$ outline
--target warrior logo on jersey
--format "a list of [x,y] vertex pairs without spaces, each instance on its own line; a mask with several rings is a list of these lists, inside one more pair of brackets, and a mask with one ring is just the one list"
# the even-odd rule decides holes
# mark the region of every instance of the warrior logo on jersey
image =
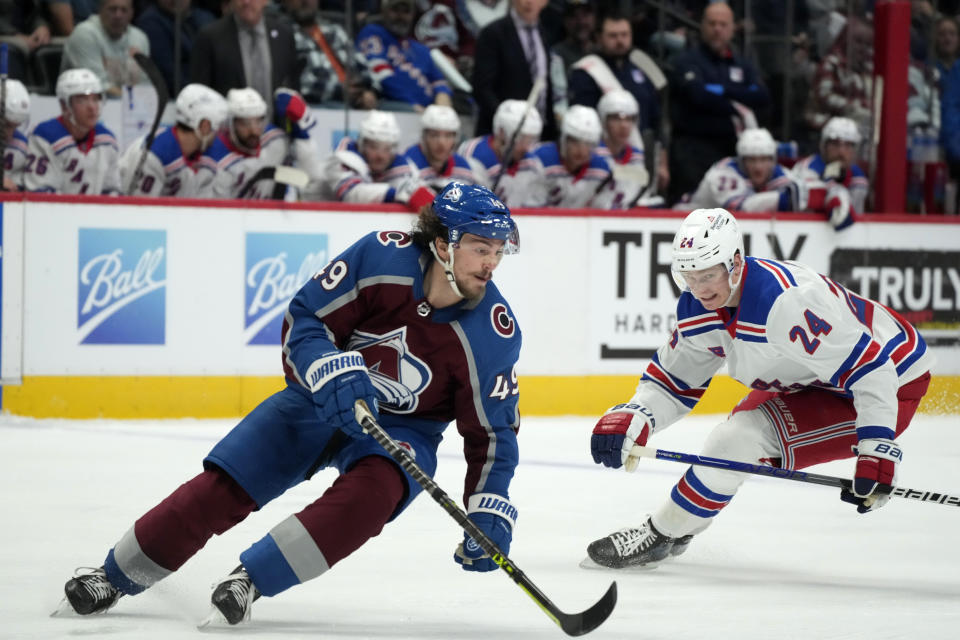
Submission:
[[78,286],[77,331],[79,344],[165,344],[166,240],[166,232],[161,230],[101,229],[80,229],[78,235]]
[[416,410],[419,402],[419,396],[427,387],[432,379],[432,373],[426,363],[411,353],[408,347],[406,335],[407,331],[405,326],[381,335],[355,331],[348,341],[347,349],[361,352],[367,365],[371,380],[378,393],[379,406],[388,408],[395,413],[411,413]]
[[283,314],[293,296],[311,277],[325,266],[328,260],[328,238],[326,234],[303,234],[247,233],[246,238],[246,259],[244,279],[245,300],[244,317],[244,343],[250,345],[279,345]]
[[509,314],[507,307],[501,303],[497,303],[491,307],[491,319],[493,327],[497,334],[504,338],[510,338],[514,335],[516,327],[515,321]]

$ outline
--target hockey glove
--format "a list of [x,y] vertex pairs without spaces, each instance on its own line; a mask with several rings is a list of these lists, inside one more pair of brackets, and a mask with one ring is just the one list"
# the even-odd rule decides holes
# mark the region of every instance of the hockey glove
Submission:
[[829,215],[829,221],[837,231],[841,230],[852,225],[854,221],[853,219],[849,194],[848,190],[844,186],[834,185],[828,190],[825,207]]
[[863,439],[852,449],[858,455],[854,477],[852,493],[844,489],[841,494],[841,500],[857,505],[859,514],[877,510],[889,501],[891,495],[874,493],[879,486],[892,487],[896,479],[898,463],[902,461],[902,450],[898,444],[888,439]]
[[316,121],[306,102],[300,94],[292,89],[278,88],[274,93],[274,100],[275,112],[279,121],[284,123],[286,129],[294,138],[305,139],[309,137],[308,131],[315,125]]
[[636,403],[618,404],[608,410],[595,426],[591,438],[591,452],[595,462],[615,469],[625,465],[627,471],[635,471],[638,459],[629,455],[634,444],[642,446],[646,445],[651,426],[655,421],[650,411],[645,407]]
[[308,369],[306,377],[310,385],[317,414],[322,422],[340,429],[350,436],[358,436],[363,432],[354,415],[354,405],[357,399],[364,399],[375,419],[379,419],[377,411],[376,393],[361,354],[355,351],[329,353],[314,361]]
[[[481,493],[470,496],[467,513],[469,517],[505,555],[509,553],[513,530],[517,516],[517,509],[506,499],[494,493]],[[488,572],[496,569],[500,566],[482,549],[472,537],[465,533],[463,542],[458,545],[453,558],[466,571]]]
[[405,204],[409,207],[411,211],[417,212],[423,206],[432,203],[437,194],[417,178],[411,176],[396,187],[393,198],[397,202]]

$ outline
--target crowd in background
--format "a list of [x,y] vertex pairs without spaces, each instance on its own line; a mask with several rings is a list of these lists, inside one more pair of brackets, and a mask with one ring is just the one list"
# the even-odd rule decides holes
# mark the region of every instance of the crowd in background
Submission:
[[[10,47],[9,78],[21,81],[30,94],[55,93],[63,104],[62,127],[7,128],[7,169],[18,163],[34,177],[6,187],[63,191],[38,179],[39,147],[57,155],[72,137],[78,153],[73,171],[85,161],[82,136],[92,136],[87,146],[110,146],[103,124],[78,126],[71,100],[81,94],[63,95],[59,86],[65,71],[85,69],[100,83],[98,92],[88,77],[83,91],[117,99],[126,85],[150,82],[131,54],[150,54],[172,96],[179,98],[185,88],[202,84],[226,98],[221,121],[179,111],[168,142],[145,163],[140,153],[130,154],[128,174],[105,182],[128,194],[155,158],[160,171],[211,171],[192,195],[237,195],[225,187],[213,192],[214,173],[264,150],[286,131],[270,162],[295,165],[309,174],[300,198],[408,203],[454,179],[488,184],[511,205],[611,208],[720,206],[750,210],[819,211],[841,228],[849,223],[849,211],[869,210],[868,179],[872,163],[873,2],[866,0],[595,0],[365,0],[329,2],[307,0],[0,0],[0,39]],[[960,166],[959,0],[914,0],[911,5],[908,129],[908,211],[955,211],[949,187]],[[347,139],[326,158],[298,143],[312,134],[299,104],[371,110],[355,140]],[[391,112],[421,113],[422,139],[410,149],[396,149],[399,138]],[[181,139],[203,123],[222,132],[185,145]],[[284,197],[282,188],[259,188],[245,193]],[[16,103],[6,119],[15,125]]]

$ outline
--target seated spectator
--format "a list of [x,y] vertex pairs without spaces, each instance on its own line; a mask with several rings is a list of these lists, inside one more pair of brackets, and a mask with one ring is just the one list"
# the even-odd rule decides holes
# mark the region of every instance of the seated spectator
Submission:
[[142,83],[149,84],[149,79],[139,68],[132,56],[135,51],[150,55],[150,45],[146,35],[138,28],[130,24],[133,17],[133,0],[101,0],[98,12],[77,26],[65,43],[61,71],[77,68],[89,69],[96,74],[109,97],[120,97],[124,86]]
[[524,206],[535,207],[589,208],[601,204],[599,194],[612,178],[612,172],[606,160],[595,151],[601,137],[602,128],[596,110],[582,105],[573,105],[567,112],[561,126],[560,143],[544,142],[534,150],[534,171],[537,177],[531,182]]
[[400,131],[395,116],[389,112],[371,111],[363,119],[356,142],[348,138],[343,138],[332,156],[325,162],[322,181],[318,195],[320,200],[337,200],[356,203],[386,203],[397,202],[405,204],[414,211],[433,200],[436,194],[416,177],[413,166],[403,155],[397,153]]
[[351,107],[362,109],[376,109],[378,98],[364,56],[357,51],[342,26],[322,19],[318,12],[318,0],[283,0],[284,11],[295,25],[293,29],[298,63],[304,66],[300,81],[301,94],[309,102],[315,104],[348,101]]
[[853,16],[840,32],[828,54],[818,66],[811,85],[811,93],[805,113],[805,120],[808,127],[815,131],[820,131],[829,119],[835,116],[847,117],[856,122],[861,134],[865,135],[869,132],[872,112],[871,95],[873,68],[873,30],[871,25],[862,19]]
[[95,73],[87,69],[71,69],[61,73],[56,83],[56,93],[62,112],[60,116],[38,123],[29,137],[29,152],[24,182],[27,191],[67,194],[116,195],[120,188],[118,165],[119,151],[117,141],[113,133],[99,122],[103,97],[103,90],[100,80]]
[[146,136],[136,139],[125,151],[120,159],[120,178],[126,194],[140,196],[190,197],[211,197],[213,181],[216,173],[216,162],[203,153],[210,148],[227,115],[226,103],[220,94],[203,85],[191,84],[182,89],[176,99],[176,122],[173,126],[163,127],[158,131],[145,157],[143,148]]
[[361,29],[357,36],[357,46],[364,55],[375,82],[379,83],[384,99],[405,103],[420,111],[430,104],[452,105],[452,92],[445,78],[432,59],[428,48],[411,37],[414,14],[414,0],[385,0],[381,3],[382,13],[378,21],[372,22]]
[[20,129],[28,124],[30,111],[30,96],[25,86],[19,80],[8,78],[6,82],[5,111],[5,120],[0,120],[0,129],[4,146],[3,161],[5,170],[1,187],[3,191],[19,191],[24,189],[24,170],[27,164],[28,152],[28,142],[27,138]]
[[51,33],[48,25],[43,19],[39,10],[30,3],[16,0],[0,0],[0,42],[8,43],[8,77],[23,81],[27,81],[27,69],[29,57],[37,48],[50,42]]
[[300,95],[287,89],[278,89],[275,112],[288,116],[292,140],[304,143],[292,145],[284,129],[267,122],[267,105],[257,91],[251,88],[229,90],[227,95],[228,125],[220,134],[207,154],[216,164],[216,177],[214,183],[214,196],[218,198],[282,199],[287,191],[284,185],[277,186],[271,178],[256,178],[262,169],[287,165],[291,154],[297,164],[303,164],[306,153],[308,166],[313,167],[315,150],[309,140],[310,132],[315,129],[313,116]]
[[936,23],[934,54],[934,65],[936,69],[939,88],[941,97],[947,80],[954,68],[960,66],[956,64],[960,56],[960,28],[955,17],[943,16]]
[[737,157],[724,158],[712,166],[707,172],[689,201],[681,205],[684,210],[703,208],[720,208],[750,212],[803,211],[807,206],[805,184],[796,181],[786,168],[776,163],[776,143],[767,129],[756,128],[745,130],[737,140]]
[[593,0],[564,0],[563,17],[563,23],[565,34],[564,39],[552,47],[553,53],[557,54],[562,60],[565,72],[569,74],[570,67],[577,61],[594,51],[594,33],[596,26],[596,10]]
[[41,0],[46,7],[54,36],[65,37],[69,36],[77,25],[86,20],[92,15],[97,13],[97,6],[98,0]]
[[800,160],[792,169],[792,173],[799,179],[814,187],[822,185],[826,187],[826,198],[828,202],[836,198],[838,202],[827,209],[831,217],[831,221],[838,230],[847,226],[852,222],[851,212],[863,213],[869,188],[868,179],[862,169],[855,163],[861,136],[856,123],[851,119],[840,117],[832,117],[821,131],[820,152]]
[[[191,0],[156,0],[156,4],[147,7],[134,23],[146,34],[150,43],[150,56],[163,76],[170,94],[175,95],[183,85],[187,84],[189,77],[189,66],[194,40],[200,29],[215,20],[214,15],[204,9],[192,7]],[[180,65],[179,74],[175,73],[175,60],[176,26],[178,18],[180,23]]]
[[527,107],[524,100],[506,100],[498,107],[493,119],[493,133],[464,141],[457,151],[468,161],[479,183],[490,189],[508,206],[519,206],[528,190],[528,183],[532,176],[534,161],[531,151],[537,143],[542,131],[542,121],[537,110]]
[[734,13],[726,3],[710,3],[704,10],[701,22],[701,43],[696,48],[688,50],[676,57],[670,82],[671,134],[669,160],[670,183],[667,201],[675,202],[684,194],[696,188],[703,176],[713,163],[735,154],[738,131],[755,122],[755,111],[767,108],[771,102],[770,95],[752,64],[733,51]]
[[597,149],[597,154],[607,160],[613,173],[613,178],[594,201],[594,207],[607,209],[625,209],[637,205],[649,182],[649,174],[646,167],[643,149],[631,144],[631,135],[637,130],[639,107],[633,95],[628,90],[620,89],[608,92],[599,100],[598,111],[603,131],[603,138]]
[[420,180],[438,193],[450,182],[476,184],[478,181],[466,159],[454,151],[461,125],[459,117],[452,107],[437,105],[428,105],[421,116],[422,131],[420,143],[412,146],[405,152],[405,157],[415,165]]

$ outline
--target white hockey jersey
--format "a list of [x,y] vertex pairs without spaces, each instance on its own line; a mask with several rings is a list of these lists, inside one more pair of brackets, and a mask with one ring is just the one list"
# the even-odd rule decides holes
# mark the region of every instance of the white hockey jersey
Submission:
[[682,209],[713,208],[717,207],[734,210],[753,212],[792,211],[795,206],[792,195],[787,189],[795,182],[793,176],[782,165],[775,165],[771,177],[761,190],[756,190],[742,169],[736,157],[727,157],[714,164],[707,172],[688,202],[683,203]]
[[612,179],[612,174],[609,164],[594,151],[588,162],[575,173],[568,171],[562,162],[558,145],[553,142],[545,142],[537,146],[533,152],[535,177],[521,206],[532,207],[588,208],[596,206],[595,201],[600,191],[607,186]]
[[29,151],[28,150],[28,139],[18,130],[14,130],[12,139],[5,149],[3,161],[4,163],[4,176],[20,189],[24,189],[24,173],[27,163]]
[[26,190],[40,192],[68,194],[114,195],[120,191],[118,142],[112,132],[99,122],[83,140],[75,140],[63,123],[62,118],[58,117],[39,123],[29,137],[29,152],[24,180]]
[[726,363],[730,376],[752,389],[768,391],[791,391],[813,386],[852,398],[857,414],[855,428],[897,429],[897,389],[929,371],[934,361],[918,331],[895,312],[878,303],[851,293],[833,280],[797,263],[746,257],[740,303],[731,316],[728,310],[707,311],[690,292],[682,293],[677,305],[677,322],[670,341],[658,350],[642,377],[632,401],[647,407],[653,416],[652,432],[662,430],[686,414],[700,400],[713,375]]
[[420,145],[416,144],[407,149],[404,155],[415,167],[420,180],[427,186],[438,192],[451,182],[457,182],[471,184],[478,184],[478,179],[471,166],[466,159],[456,152],[451,154],[441,171],[438,171],[432,167]]
[[462,142],[457,152],[469,163],[478,183],[494,191],[501,201],[509,207],[520,207],[528,197],[531,183],[535,176],[534,170],[535,160],[532,153],[527,152],[520,161],[512,166],[505,172],[499,158],[490,143],[491,135],[473,138]]
[[790,170],[799,179],[803,180],[812,185],[826,184],[828,191],[834,186],[842,186],[848,190],[851,206],[856,213],[863,213],[869,188],[869,181],[862,169],[854,164],[841,181],[823,177],[827,165],[819,154],[800,159]]
[[415,180],[415,168],[403,154],[397,154],[389,167],[383,172],[373,173],[360,153],[355,142],[348,138],[343,138],[333,155],[328,158],[323,167],[323,178],[320,184],[319,199],[336,200],[355,203],[389,203],[397,201],[397,188],[409,181]]
[[594,199],[592,206],[602,209],[626,209],[635,203],[649,183],[649,174],[646,168],[644,152],[636,146],[627,145],[618,157],[614,157],[609,148],[602,141],[596,150],[597,155],[606,160],[613,172],[613,177]]
[[213,195],[212,187],[217,165],[209,156],[200,153],[189,159],[184,156],[174,127],[165,127],[158,132],[144,160],[141,176],[137,184],[129,188],[141,156],[146,136],[138,138],[125,150],[120,159],[120,170],[121,182],[126,194],[138,196],[155,196],[193,198],[207,198]]
[[[263,168],[280,166],[288,164],[289,142],[285,133],[273,124],[269,124],[263,131],[257,152],[250,154],[236,147],[225,132],[219,135],[206,154],[216,165],[216,173],[213,183],[213,195],[217,198],[233,199],[238,198],[250,180]],[[243,197],[249,199],[272,199],[275,184],[273,180],[257,180]]]

